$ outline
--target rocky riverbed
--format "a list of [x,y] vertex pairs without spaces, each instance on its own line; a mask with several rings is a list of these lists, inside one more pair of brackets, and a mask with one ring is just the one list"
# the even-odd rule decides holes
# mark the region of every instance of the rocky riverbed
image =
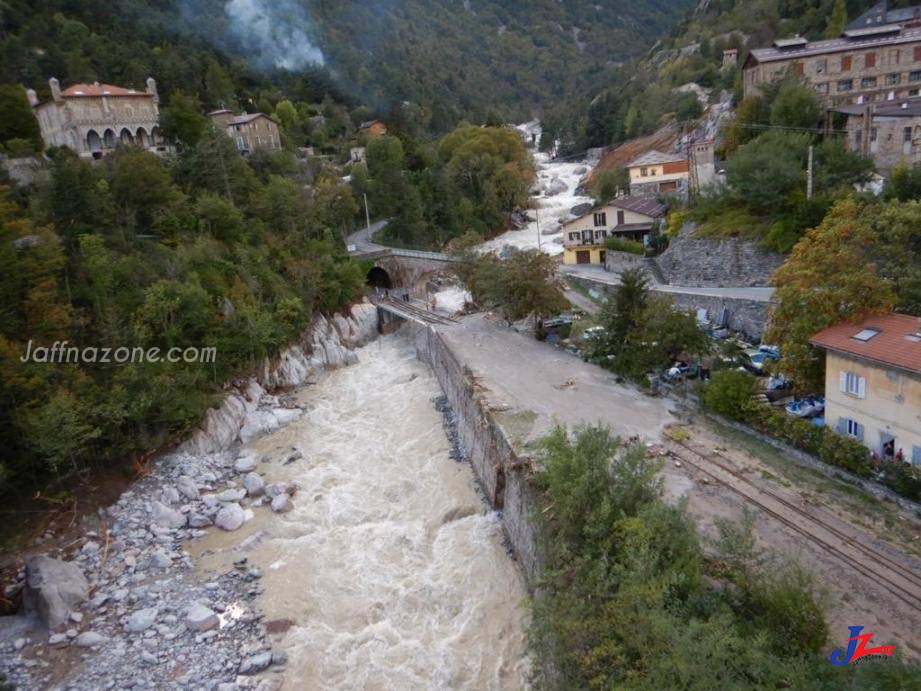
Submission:
[[[247,562],[245,543],[232,566],[206,580],[201,577],[187,547],[212,531],[236,531],[259,512],[280,514],[289,511],[298,488],[294,483],[269,483],[255,470],[257,459],[249,452],[241,452],[239,445],[300,418],[303,412],[292,395],[275,396],[266,391],[314,383],[322,372],[358,361],[353,350],[376,337],[377,309],[362,302],[345,315],[317,319],[310,332],[273,362],[266,362],[251,380],[239,383],[219,408],[210,411],[201,430],[177,451],[165,455],[152,464],[149,474],[124,493],[114,505],[99,511],[99,521],[84,517],[81,537],[58,554],[29,554],[13,583],[4,584],[4,598],[24,601],[24,613],[0,619],[0,681],[22,689],[192,688],[197,689],[278,688],[287,662],[284,652],[271,647],[268,638],[272,622],[265,622],[257,604],[263,572]],[[291,450],[267,461],[282,465],[299,459]]]

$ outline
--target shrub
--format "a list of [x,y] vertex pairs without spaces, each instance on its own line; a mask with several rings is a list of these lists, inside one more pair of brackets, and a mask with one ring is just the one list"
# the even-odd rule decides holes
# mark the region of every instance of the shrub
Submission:
[[915,501],[921,500],[921,469],[904,462],[893,460],[882,463],[880,468],[883,472],[883,484],[899,494]]
[[839,434],[828,428],[824,428],[825,436],[820,446],[819,455],[822,460],[829,464],[847,469],[862,477],[870,477],[872,469],[868,449],[856,440]]
[[617,251],[640,255],[645,254],[645,248],[643,243],[631,240],[628,240],[616,237],[609,237],[606,241],[606,249],[613,251]]
[[704,405],[718,413],[734,420],[746,420],[756,418],[750,413],[752,396],[757,392],[757,382],[754,376],[748,373],[737,370],[722,370],[714,373],[709,384],[704,390],[703,399]]

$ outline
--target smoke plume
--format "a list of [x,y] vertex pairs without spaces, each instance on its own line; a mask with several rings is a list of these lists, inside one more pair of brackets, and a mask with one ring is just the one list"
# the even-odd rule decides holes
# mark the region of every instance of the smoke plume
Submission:
[[229,0],[224,7],[230,30],[241,46],[257,64],[293,71],[304,68],[309,65],[324,65],[323,53],[310,38],[309,33],[312,23],[304,3],[293,0]]

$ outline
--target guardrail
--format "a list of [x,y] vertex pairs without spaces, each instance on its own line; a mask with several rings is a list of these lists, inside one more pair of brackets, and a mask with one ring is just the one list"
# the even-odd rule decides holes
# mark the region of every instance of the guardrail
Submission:
[[389,256],[424,259],[443,262],[453,262],[458,261],[453,257],[443,253],[414,250],[399,248],[376,248],[371,250],[357,250],[353,253],[355,257],[369,258],[367,259]]

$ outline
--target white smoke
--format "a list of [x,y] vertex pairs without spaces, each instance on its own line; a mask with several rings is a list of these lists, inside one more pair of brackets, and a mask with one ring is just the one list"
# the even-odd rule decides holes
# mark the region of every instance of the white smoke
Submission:
[[229,20],[231,30],[255,62],[290,71],[301,69],[309,65],[324,65],[324,55],[307,34],[311,24],[305,5],[294,0],[229,0],[223,9]]

